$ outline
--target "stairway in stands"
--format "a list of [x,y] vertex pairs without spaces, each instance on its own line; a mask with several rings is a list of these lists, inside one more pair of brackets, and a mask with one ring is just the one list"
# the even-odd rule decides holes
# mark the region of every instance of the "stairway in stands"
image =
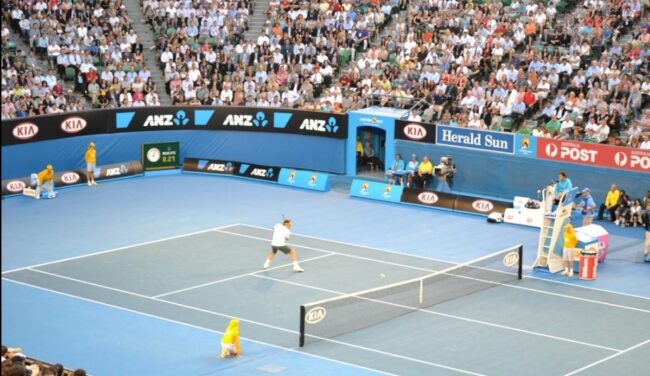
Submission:
[[136,35],[138,36],[140,41],[143,45],[143,52],[145,64],[151,73],[151,77],[156,86],[156,92],[158,96],[160,104],[164,106],[172,104],[172,100],[165,90],[165,86],[166,82],[164,77],[164,73],[160,66],[158,59],[156,57],[156,50],[151,48],[155,44],[153,32],[150,25],[146,23],[142,6],[139,1],[125,1],[124,4]]
[[251,40],[256,43],[258,37],[263,29],[268,18],[268,11],[270,0],[253,0],[253,6],[252,13],[249,17],[248,24],[249,28],[244,34],[244,40]]

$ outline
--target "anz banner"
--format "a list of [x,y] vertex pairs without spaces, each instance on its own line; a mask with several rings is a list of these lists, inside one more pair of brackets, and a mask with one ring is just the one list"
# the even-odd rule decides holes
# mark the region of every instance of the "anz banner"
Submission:
[[287,133],[326,137],[343,139],[347,137],[347,119],[346,115],[279,109],[236,107],[156,107],[127,111],[119,110],[114,113],[114,121],[109,127],[109,132],[123,132],[170,129],[197,129]]
[[514,135],[510,133],[493,132],[467,128],[461,128],[437,125],[436,130],[436,143],[439,145],[464,148],[507,154],[514,154]]

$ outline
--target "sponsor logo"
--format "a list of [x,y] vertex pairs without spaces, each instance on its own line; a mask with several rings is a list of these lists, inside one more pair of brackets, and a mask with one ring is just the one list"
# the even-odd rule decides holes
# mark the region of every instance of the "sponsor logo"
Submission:
[[360,193],[364,195],[367,195],[368,193],[369,184],[364,182],[363,184],[362,182]]
[[14,137],[20,140],[27,140],[32,138],[38,133],[39,129],[35,124],[31,123],[21,123],[16,125],[12,131]]
[[80,117],[70,117],[64,120],[60,125],[61,129],[65,132],[70,134],[77,133],[81,131],[86,128],[87,124],[86,120]]
[[161,153],[159,149],[154,147],[148,150],[146,155],[148,160],[153,163],[157,162],[160,158],[161,157]]
[[417,197],[420,202],[424,204],[431,205],[436,203],[439,199],[437,195],[435,193],[426,191],[421,193],[420,193]]
[[579,147],[570,146],[566,145],[561,145],[558,149],[558,146],[554,144],[548,144],[545,148],[545,152],[548,157],[553,158],[558,157],[561,159],[566,159],[574,161],[595,163],[598,152],[597,150],[591,150],[583,149]]
[[441,141],[443,142],[465,146],[474,147],[494,149],[506,151],[510,151],[510,142],[503,139],[499,139],[490,134],[479,133],[475,132],[469,132],[469,134],[459,134],[450,129],[442,129],[442,134]]
[[528,137],[524,137],[522,140],[522,149],[528,149],[530,146],[530,139]]
[[151,115],[146,118],[143,126],[146,127],[171,126],[184,126],[189,123],[189,119],[186,114],[184,110],[179,110],[175,115],[167,114],[155,115]]
[[514,266],[514,265],[518,264],[519,260],[519,254],[517,251],[513,251],[506,254],[503,259],[503,264],[508,267]]
[[205,170],[209,171],[224,172],[232,172],[234,168],[233,169],[232,163],[228,162],[226,163],[209,163],[205,168]]
[[290,172],[287,180],[290,182],[295,182],[295,179],[296,175],[295,171],[291,170]]
[[491,201],[485,200],[477,200],[472,203],[472,207],[476,210],[480,212],[487,212],[491,211],[494,207],[494,206]]
[[128,168],[123,164],[118,167],[114,167],[112,168],[106,169],[105,176],[107,177],[116,176],[120,176],[128,173]]
[[9,182],[6,184],[6,189],[10,192],[14,192],[14,193],[18,192],[22,192],[23,189],[26,188],[26,184],[22,181],[18,180],[14,180]]
[[271,178],[275,175],[274,174],[273,168],[263,169],[265,168],[254,168],[250,173],[251,176],[256,176],[264,178]]
[[80,176],[78,173],[74,172],[68,172],[64,174],[61,177],[62,182],[66,184],[74,184],[80,181]]
[[391,196],[392,186],[389,184],[385,186],[384,192],[382,196],[385,198],[390,198]]
[[426,128],[424,126],[417,124],[408,124],[403,128],[403,132],[406,137],[413,140],[421,140],[425,138],[427,134]]
[[326,316],[327,312],[325,308],[321,307],[316,307],[311,309],[306,313],[305,317],[305,321],[309,324],[316,324],[322,321]]
[[334,117],[330,117],[327,121],[323,120],[315,119],[305,119],[301,124],[299,129],[302,130],[320,132],[324,133],[326,132],[331,133],[335,133],[338,131],[339,127]]
[[227,126],[262,127],[268,126],[268,120],[263,112],[258,112],[255,116],[249,115],[244,115],[232,114],[227,116],[222,125]]
[[316,174],[312,174],[308,183],[308,185],[312,187],[316,184],[317,176]]
[[650,169],[650,157],[646,156],[632,154],[632,155],[628,157],[627,153],[623,152],[617,152],[614,157],[614,161],[617,166],[622,167],[630,167],[634,168],[636,167],[640,167],[645,170]]

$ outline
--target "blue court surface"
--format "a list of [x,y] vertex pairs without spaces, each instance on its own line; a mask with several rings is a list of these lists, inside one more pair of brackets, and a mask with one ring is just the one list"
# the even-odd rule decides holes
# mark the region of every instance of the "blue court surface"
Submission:
[[[299,346],[300,305],[418,278],[523,243],[525,265],[532,265],[537,250],[538,230],[506,224],[488,224],[483,217],[352,199],[343,190],[317,193],[230,178],[183,174],[149,176],[106,183],[93,187],[63,189],[56,200],[37,201],[23,196],[2,200],[2,344],[22,347],[28,355],[47,361],[60,362],[70,368],[83,367],[94,375],[458,375],[646,375],[650,341],[650,265],[641,263],[643,229],[606,226],[611,232],[611,253],[598,270],[598,280],[586,281],[525,270],[523,279],[497,285],[398,316],[393,319]],[[280,253],[267,271],[261,268],[269,248],[272,227],[284,215],[295,221],[290,245],[298,252],[305,273],[293,273],[289,259]],[[232,317],[240,319],[243,357],[219,360],[220,336]],[[352,303],[338,308],[348,325],[365,322],[376,311],[355,309]],[[452,280],[433,286],[441,292],[461,288]]]

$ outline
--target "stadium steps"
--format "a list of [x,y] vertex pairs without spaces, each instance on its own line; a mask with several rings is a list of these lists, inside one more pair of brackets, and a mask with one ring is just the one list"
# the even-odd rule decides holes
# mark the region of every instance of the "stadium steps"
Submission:
[[172,104],[172,100],[165,90],[166,84],[163,71],[160,67],[159,63],[156,57],[156,49],[151,47],[155,46],[154,36],[149,24],[146,23],[142,6],[139,1],[125,1],[123,3],[127,11],[133,28],[143,46],[144,61],[146,65],[151,73],[151,77],[156,87],[156,92],[158,96],[160,104],[164,106]]
[[256,42],[258,37],[263,29],[268,19],[268,12],[270,0],[254,0],[252,12],[252,15],[249,16],[248,25],[249,29],[244,33],[244,40],[252,40]]
[[[23,52],[23,58],[26,58],[28,53],[31,49],[28,43],[17,33],[10,27],[8,27],[9,32],[9,39],[14,43],[16,52],[21,51]],[[69,81],[63,80],[66,95],[71,91],[74,96],[84,108],[91,108],[92,106],[90,101],[82,94],[75,91],[74,81]],[[40,57],[36,59],[36,67],[41,69],[44,74],[50,69],[48,61]],[[61,78],[57,74],[57,79]]]

